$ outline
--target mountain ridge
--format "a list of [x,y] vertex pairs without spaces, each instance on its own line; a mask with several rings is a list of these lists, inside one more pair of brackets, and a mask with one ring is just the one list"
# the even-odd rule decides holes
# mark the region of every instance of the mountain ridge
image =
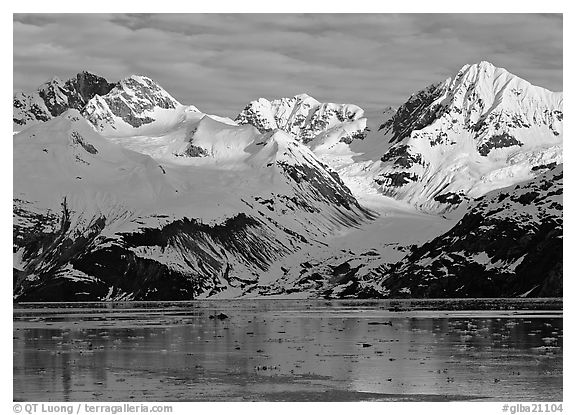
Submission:
[[[438,279],[444,263],[437,266],[421,262],[435,245],[450,253],[447,235],[460,234],[464,244],[474,244],[464,236],[472,231],[458,222],[479,213],[478,202],[516,186],[549,196],[550,215],[521,216],[521,203],[500,215],[489,207],[484,215],[498,217],[494,228],[518,233],[518,214],[538,230],[534,245],[558,248],[562,230],[561,175],[554,173],[562,163],[562,94],[544,90],[486,62],[464,66],[455,76],[415,93],[398,109],[385,109],[377,123],[369,124],[363,109],[353,104],[322,103],[307,94],[273,100],[261,98],[249,103],[234,120],[201,112],[195,105],[183,105],[147,76],[133,75],[111,85],[107,80],[90,82],[53,80],[31,99],[15,97],[14,112],[27,128],[14,136],[14,293],[17,300],[63,299],[67,297],[98,300],[199,298],[271,295],[315,295],[333,298],[405,296],[408,288],[414,296],[441,295],[440,290],[418,290],[420,270]],[[484,278],[496,278],[496,287],[509,287],[516,272],[503,263],[498,277],[493,271],[477,273],[483,253],[476,252],[470,262],[461,258],[451,273],[459,282],[458,269],[474,270],[478,288]],[[534,250],[525,254],[553,267],[546,289],[539,287],[538,276],[529,277],[531,288],[519,283],[507,295],[558,293],[558,258],[544,259]],[[527,249],[525,244],[494,238],[496,244],[508,244],[514,253]]]

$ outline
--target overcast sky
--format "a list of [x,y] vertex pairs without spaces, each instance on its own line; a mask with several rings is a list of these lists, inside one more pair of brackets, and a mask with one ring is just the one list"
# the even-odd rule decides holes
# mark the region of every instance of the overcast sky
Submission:
[[307,14],[213,14],[105,15],[101,14],[33,15],[15,14],[14,19],[14,90],[32,90],[55,75],[65,80],[84,69],[115,81],[135,73],[150,76],[182,103],[195,105],[204,112],[234,116],[250,101],[259,97],[272,99],[306,92],[321,101],[355,103],[371,112],[402,103],[413,92],[455,74],[464,64],[487,60],[537,85],[556,91],[562,91],[562,16],[526,14]]

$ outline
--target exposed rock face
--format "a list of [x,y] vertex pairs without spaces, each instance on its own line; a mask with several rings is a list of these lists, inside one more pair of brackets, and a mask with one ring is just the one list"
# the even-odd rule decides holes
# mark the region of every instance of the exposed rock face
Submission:
[[40,122],[46,121],[51,118],[50,112],[41,99],[36,99],[32,96],[19,91],[13,98],[13,122],[16,129],[31,122],[37,121]]
[[445,92],[445,83],[436,83],[413,95],[400,107],[396,110],[395,114],[380,126],[379,130],[389,131],[393,133],[389,142],[399,142],[406,137],[409,137],[413,131],[419,130],[429,125],[436,119],[437,119],[442,108],[440,104],[436,102]]
[[401,261],[388,270],[382,280],[383,293],[391,297],[424,297],[437,298],[460,297],[511,297],[520,296],[543,297],[562,296],[563,197],[563,169],[560,165],[528,182],[491,192],[480,198],[453,229],[441,236],[415,249]]
[[503,148],[515,146],[522,147],[524,144],[509,134],[505,132],[495,135],[491,137],[487,140],[479,147],[478,146],[478,151],[481,156],[486,156],[490,153],[492,149]]
[[103,78],[85,71],[76,75],[76,77],[68,81],[74,88],[82,98],[84,106],[91,98],[97,95],[101,96],[105,95],[113,89],[116,85],[115,83],[111,83]]
[[[20,301],[69,301],[73,300],[96,301],[105,299],[160,300],[189,300],[207,291],[213,295],[226,287],[224,283],[234,281],[241,285],[247,283],[230,275],[231,267],[229,257],[237,256],[256,270],[265,268],[270,262],[287,252],[260,220],[241,214],[213,226],[203,224],[195,220],[184,219],[170,223],[160,229],[146,228],[138,232],[120,234],[112,241],[105,243],[99,241],[106,226],[105,216],[97,218],[78,234],[81,229],[70,230],[70,212],[63,209],[59,228],[53,233],[40,232],[29,234],[27,241],[21,241],[23,249],[23,260],[28,261],[28,267],[15,273],[15,296]],[[186,263],[183,267],[174,267],[160,259],[150,258],[138,252],[144,248],[181,252]]]
[[38,90],[28,94],[21,92],[15,94],[13,100],[13,120],[14,124],[20,127],[33,123],[46,121],[61,114],[69,109],[73,109],[82,110],[91,98],[95,96],[106,95],[116,85],[103,78],[88,72],[82,72],[63,83],[59,78],[55,78],[41,86]]

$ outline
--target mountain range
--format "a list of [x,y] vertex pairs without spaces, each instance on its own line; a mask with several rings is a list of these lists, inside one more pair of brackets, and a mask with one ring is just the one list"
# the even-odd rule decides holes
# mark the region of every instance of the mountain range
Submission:
[[562,93],[547,91],[487,62],[464,66],[455,76],[415,93],[397,109],[384,109],[379,120],[368,120],[363,109],[353,104],[322,103],[306,94],[272,100],[261,98],[248,103],[235,119],[204,113],[197,106],[182,104],[147,76],[133,75],[115,83],[84,71],[66,82],[55,78],[32,92],[14,94],[13,135],[14,181],[14,297],[16,301],[119,300],[171,300],[271,296],[346,298],[518,296],[562,296]]

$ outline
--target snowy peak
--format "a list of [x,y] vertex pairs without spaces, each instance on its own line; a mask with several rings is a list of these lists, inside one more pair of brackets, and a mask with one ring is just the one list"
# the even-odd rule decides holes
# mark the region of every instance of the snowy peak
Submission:
[[536,96],[554,106],[560,106],[562,103],[562,93],[549,91],[543,88],[534,85],[502,68],[497,67],[487,61],[483,61],[479,63],[471,65],[464,65],[454,78],[447,81],[452,81],[450,87],[452,88],[462,85],[466,86],[473,84],[480,94],[489,97],[490,95],[498,101],[510,104],[515,101],[521,101],[525,98],[531,95]]
[[485,61],[477,64],[464,66],[454,77],[428,87],[410,97],[380,129],[386,140],[393,144],[381,157],[380,173],[374,180],[384,194],[407,201],[425,210],[442,211],[456,206],[468,196],[477,197],[489,191],[534,177],[533,165],[530,160],[555,158],[549,162],[562,163],[563,95],[538,87]]
[[496,67],[488,62],[482,62],[475,65],[465,65],[449,84],[446,99],[441,104],[459,108],[469,115],[466,126],[482,133],[487,123],[498,117],[500,124],[505,123],[507,128],[528,128],[532,126],[547,126],[554,132],[561,119],[563,99],[562,93],[552,92],[540,87],[535,86],[501,68]]
[[140,102],[144,106],[149,104],[157,106],[164,109],[172,109],[181,104],[177,101],[166,91],[159,85],[149,78],[141,75],[133,75],[119,82],[117,89],[119,91],[113,91],[113,94],[121,93],[125,93],[131,96],[132,100]]
[[410,137],[413,131],[421,130],[444,117],[455,123],[453,119],[458,117],[464,123],[458,127],[478,132],[478,136],[485,132],[488,124],[496,120],[498,125],[503,128],[528,128],[533,125],[538,126],[544,125],[556,132],[562,119],[562,106],[563,100],[561,92],[552,92],[540,87],[535,86],[501,68],[496,67],[488,62],[483,61],[477,64],[464,66],[454,77],[432,85],[412,95],[406,103],[400,107],[394,116],[380,127],[387,133],[391,133],[391,142],[397,142]]
[[[137,75],[133,75],[119,82],[117,86],[104,96],[98,96],[88,102],[82,113],[94,126],[97,130],[103,132],[120,133],[125,130],[130,131],[170,116],[170,114],[182,105],[160,86],[148,77]],[[196,111],[195,107],[190,107]]]
[[350,104],[321,103],[307,94],[300,94],[293,97],[277,99],[272,101],[263,98],[250,102],[236,118],[237,122],[241,124],[252,124],[262,132],[280,129],[306,144],[322,133],[332,128],[338,127],[344,124],[358,120],[364,117],[364,112],[360,107]]
[[147,132],[156,132],[172,128],[182,121],[191,113],[200,113],[195,106],[183,106],[159,85],[146,76],[133,75],[114,84],[88,72],[82,72],[65,82],[56,77],[42,85],[32,94],[17,92],[13,100],[14,114],[13,118],[15,130],[21,130],[23,126],[27,126],[48,120],[70,109],[80,110],[82,114],[98,131],[111,136],[124,136]]
[[18,128],[47,120],[57,116],[69,109],[81,110],[92,97],[106,94],[115,86],[102,77],[83,71],[65,82],[56,77],[43,84],[35,91],[31,93],[17,92],[13,99],[13,122]]

